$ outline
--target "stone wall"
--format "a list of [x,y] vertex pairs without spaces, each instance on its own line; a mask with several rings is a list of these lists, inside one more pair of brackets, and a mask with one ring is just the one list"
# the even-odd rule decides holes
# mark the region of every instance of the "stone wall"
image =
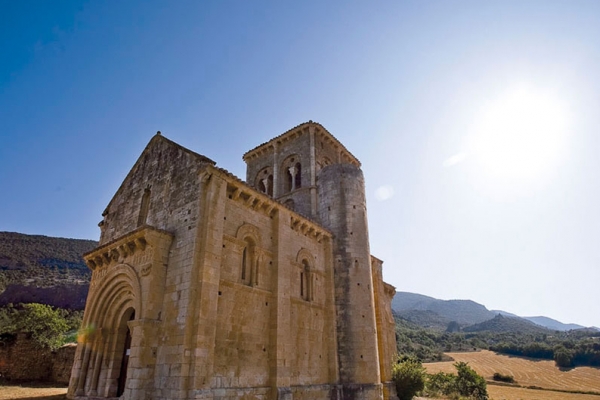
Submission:
[[52,382],[62,384],[68,384],[76,348],[76,344],[69,344],[64,346],[53,352],[48,349],[42,348],[34,341],[25,335],[19,335],[15,340],[0,347],[0,376],[4,379],[12,381],[37,381]]

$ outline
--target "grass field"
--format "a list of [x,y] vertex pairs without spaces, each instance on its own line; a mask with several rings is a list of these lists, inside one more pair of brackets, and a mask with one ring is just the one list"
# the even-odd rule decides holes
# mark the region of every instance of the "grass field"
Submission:
[[[600,395],[565,393],[557,391],[585,392],[596,392],[600,394],[600,369],[585,367],[580,367],[563,371],[556,367],[553,361],[521,358],[501,355],[488,351],[467,353],[446,353],[456,361],[463,361],[467,363],[488,381],[492,381],[493,373],[498,373],[511,375],[516,379],[516,384],[523,387],[515,387],[492,385],[488,385],[488,392],[493,400],[515,399],[532,400],[600,400]],[[456,372],[452,362],[425,363],[424,365],[429,373],[444,372]],[[532,386],[556,391],[525,389]]]

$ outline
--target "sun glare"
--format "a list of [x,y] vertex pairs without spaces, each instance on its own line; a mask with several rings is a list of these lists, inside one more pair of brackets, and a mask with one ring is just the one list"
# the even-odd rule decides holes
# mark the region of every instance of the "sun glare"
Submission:
[[534,179],[561,159],[566,142],[566,134],[568,127],[568,110],[566,104],[554,93],[541,91],[529,86],[522,85],[508,90],[502,95],[482,108],[482,112],[474,125],[469,147],[469,152],[486,172],[504,180],[513,181]]

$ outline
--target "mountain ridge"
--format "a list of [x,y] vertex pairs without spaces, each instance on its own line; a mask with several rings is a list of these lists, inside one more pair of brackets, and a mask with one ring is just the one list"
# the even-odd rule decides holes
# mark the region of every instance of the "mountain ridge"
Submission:
[[[533,317],[522,317],[512,313],[500,310],[489,310],[483,305],[471,300],[443,300],[428,296],[410,292],[397,291],[392,301],[392,310],[399,316],[411,322],[416,323],[424,327],[440,329],[445,329],[444,324],[448,327],[449,322],[453,321],[464,327],[480,324],[493,319],[500,315],[510,318],[516,318],[546,329],[557,331],[567,331],[577,329],[598,329],[594,327],[585,327],[581,325],[572,323],[566,324],[554,319],[545,316]],[[519,325],[523,327],[529,327],[529,325]]]
[[91,272],[82,258],[82,254],[96,248],[99,243],[91,240],[63,238],[41,235],[31,235],[14,232],[0,232],[0,305],[34,302],[42,303],[57,307],[73,309],[83,309],[88,291]]

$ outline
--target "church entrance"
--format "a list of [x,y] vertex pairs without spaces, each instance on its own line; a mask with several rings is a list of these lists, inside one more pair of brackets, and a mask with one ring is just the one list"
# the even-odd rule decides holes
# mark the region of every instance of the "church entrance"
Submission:
[[[119,397],[124,393],[127,376],[127,371],[129,359],[131,348],[131,332],[128,326],[125,335],[121,364],[120,371],[118,379],[117,397]],[[132,312],[129,321],[133,320],[135,317],[135,312]]]

